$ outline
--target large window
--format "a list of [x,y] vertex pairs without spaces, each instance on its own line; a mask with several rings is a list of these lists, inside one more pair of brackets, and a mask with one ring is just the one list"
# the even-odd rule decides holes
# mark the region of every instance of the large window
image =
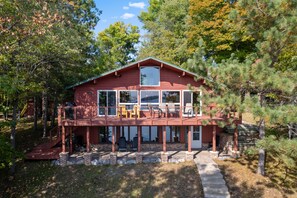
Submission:
[[133,109],[133,106],[138,103],[138,96],[137,91],[119,91],[120,99],[119,98],[120,104],[125,104],[127,109]]
[[180,142],[180,127],[178,126],[166,126],[166,142]]
[[180,103],[180,91],[162,91],[162,103],[168,103],[170,102],[175,103]]
[[143,142],[157,142],[158,140],[158,134],[157,136],[158,128],[155,126],[150,126],[152,127],[146,126],[142,126],[142,134]]
[[156,107],[160,106],[159,105],[159,91],[142,91],[140,92],[141,106],[141,110],[148,110],[149,108],[149,106]]
[[145,67],[141,67],[140,70],[140,84],[143,86],[159,86],[160,84],[160,68],[158,67],[151,66],[147,66]]
[[116,115],[116,91],[98,91],[98,99],[99,111],[99,115],[105,115],[105,107],[107,107],[107,115]]

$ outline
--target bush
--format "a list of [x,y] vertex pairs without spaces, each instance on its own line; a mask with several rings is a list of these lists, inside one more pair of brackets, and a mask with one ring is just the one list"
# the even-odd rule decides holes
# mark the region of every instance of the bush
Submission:
[[15,157],[16,153],[14,149],[12,147],[8,139],[2,135],[0,135],[0,169],[11,166],[12,164],[13,157]]

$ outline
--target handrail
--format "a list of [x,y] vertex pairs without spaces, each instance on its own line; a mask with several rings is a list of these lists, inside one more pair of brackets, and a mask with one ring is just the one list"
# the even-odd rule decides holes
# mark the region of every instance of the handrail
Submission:
[[[197,121],[201,116],[205,117],[213,117],[209,114],[202,115],[200,107],[194,105],[190,106],[188,105],[184,106],[180,105],[174,105],[175,111],[172,111],[172,107],[166,106],[164,111],[164,105],[156,106],[149,106],[148,109],[139,110],[135,112],[132,117],[127,115],[128,113],[131,114],[132,110],[128,109],[124,110],[122,105],[120,106],[101,106],[95,105],[89,106],[79,105],[77,106],[68,107],[63,106],[59,107],[58,112],[58,122],[60,126],[63,119],[64,120],[69,120],[90,119],[91,122],[92,119],[100,117],[104,118],[106,123],[107,123],[108,118],[112,116],[121,121],[124,119],[135,119],[135,120],[143,118],[151,118],[149,119],[158,118],[164,118],[168,121],[169,118],[179,118],[183,119],[190,118],[196,118]],[[219,111],[213,115],[217,118],[219,117],[223,118],[224,117],[229,117],[229,115],[224,115]],[[209,109],[210,111],[216,107],[210,105]],[[122,114],[125,110],[125,116]]]

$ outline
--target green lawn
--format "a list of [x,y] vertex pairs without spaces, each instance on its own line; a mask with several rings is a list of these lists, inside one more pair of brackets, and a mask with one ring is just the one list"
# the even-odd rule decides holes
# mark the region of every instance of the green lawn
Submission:
[[19,166],[14,178],[9,181],[1,181],[0,188],[0,192],[3,192],[2,197],[34,197],[38,196],[45,197],[202,197],[202,189],[197,169],[193,162],[189,162],[178,164],[147,164],[116,166],[87,166],[81,165],[64,167],[52,166],[50,162],[27,162]]

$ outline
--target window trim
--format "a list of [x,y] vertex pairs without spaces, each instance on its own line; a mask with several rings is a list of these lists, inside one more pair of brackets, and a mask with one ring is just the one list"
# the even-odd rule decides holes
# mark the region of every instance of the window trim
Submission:
[[[140,66],[139,71],[139,83],[140,87],[157,87],[161,85],[161,67],[156,65],[157,66],[150,65],[152,66]],[[141,68],[145,68],[143,67],[158,67],[159,69],[159,81],[158,85],[142,85],[141,82]]]
[[163,102],[163,92],[179,92],[179,102],[177,103],[173,103],[176,105],[181,105],[182,100],[181,91],[182,90],[161,90],[161,97],[160,95],[161,99],[161,104],[167,104],[170,102]]
[[[152,104],[160,106],[160,90],[140,90],[139,99],[139,103],[141,111],[149,111],[149,109],[145,110],[147,109],[141,109],[141,105],[144,104]],[[159,102],[157,103],[142,103],[141,100],[141,93],[144,91],[154,91],[159,93]]]
[[[97,90],[97,116],[100,117],[104,117],[105,115],[100,115],[99,108],[100,108],[99,99],[99,93],[100,91],[103,92],[103,91],[107,92],[111,91],[115,92],[115,95],[116,101],[118,97],[117,90],[101,90]],[[116,117],[117,115],[117,110],[115,115],[106,115],[111,117]],[[116,107],[117,105],[117,100],[116,102]]]
[[[138,105],[139,103],[139,91],[137,90],[118,90],[118,98],[119,96],[118,100],[118,104],[121,105]],[[122,91],[136,91],[137,95],[137,102],[135,103],[124,103],[120,102],[120,92]]]

